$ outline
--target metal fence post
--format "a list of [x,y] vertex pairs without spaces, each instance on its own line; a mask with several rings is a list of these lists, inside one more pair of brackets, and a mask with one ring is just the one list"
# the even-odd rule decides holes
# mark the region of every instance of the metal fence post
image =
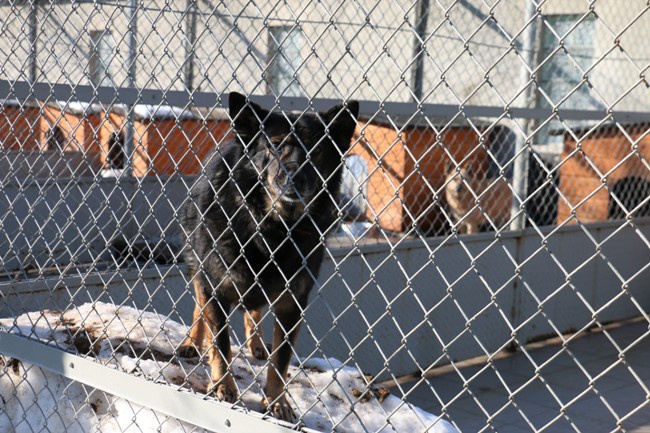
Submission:
[[188,16],[187,17],[186,22],[189,40],[186,41],[185,50],[185,85],[189,91],[195,91],[194,80],[195,47],[197,36],[197,6],[195,0],[187,0],[186,7]]
[[[515,144],[515,157],[513,171],[512,187],[514,192],[511,207],[511,230],[520,230],[526,227],[526,212],[520,209],[521,204],[526,200],[527,194],[528,170],[529,153],[531,142],[529,135],[530,129],[530,119],[522,121],[522,127]],[[536,58],[535,48],[538,35],[537,22],[537,8],[533,0],[527,0],[526,5],[524,23],[528,25],[523,34],[524,38],[522,46],[522,57],[525,63],[521,68],[520,83],[521,87],[525,89],[519,98],[524,108],[533,108],[534,102],[534,87],[528,84],[531,77],[530,70],[534,69],[534,65]]]
[[427,21],[429,17],[429,0],[418,0],[416,7],[416,11],[415,26],[416,34],[414,42],[413,53],[415,61],[412,80],[413,84],[413,98],[414,102],[421,102],[422,94],[424,59],[424,41],[426,37]]
[[38,65],[37,64],[37,51],[38,29],[37,30],[38,22],[38,0],[34,0],[29,15],[29,26],[30,30],[29,35],[30,43],[29,66],[29,80],[31,83],[35,83],[37,78]]
[[[132,88],[136,88],[136,69],[137,47],[137,33],[138,29],[137,24],[137,0],[130,0],[129,5],[129,22],[128,26],[129,32],[128,59],[128,66],[127,87]],[[134,106],[125,105],[126,112],[125,137],[124,149],[127,159],[125,169],[125,175],[130,176],[133,171],[133,167],[135,152],[134,115]]]

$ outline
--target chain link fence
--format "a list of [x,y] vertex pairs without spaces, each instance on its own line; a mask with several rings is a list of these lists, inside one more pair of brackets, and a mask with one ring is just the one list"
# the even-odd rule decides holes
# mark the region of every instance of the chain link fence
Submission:
[[[237,431],[443,432],[462,431],[630,431],[650,425],[647,353],[649,341],[650,123],[648,82],[650,5],[646,0],[536,1],[427,0],[232,2],[184,1],[0,1],[0,317],[0,431],[166,432]],[[596,426],[583,420],[596,406],[609,417]],[[527,398],[548,400],[544,419]],[[552,380],[559,367],[574,373],[564,383]],[[594,352],[581,349],[598,334]],[[628,393],[609,395],[610,382]]]

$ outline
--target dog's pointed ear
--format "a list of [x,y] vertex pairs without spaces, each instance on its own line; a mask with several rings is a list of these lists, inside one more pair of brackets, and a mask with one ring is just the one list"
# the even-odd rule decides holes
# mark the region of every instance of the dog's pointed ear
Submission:
[[236,92],[231,92],[229,96],[229,114],[235,130],[239,136],[243,139],[245,143],[249,142],[260,130],[260,126],[269,113],[267,110],[262,109],[259,105],[247,100],[245,96]]
[[320,115],[324,122],[328,132],[335,142],[339,147],[341,151],[346,151],[349,146],[357,124],[357,120],[359,112],[359,103],[356,101],[349,101],[345,104],[338,104]]

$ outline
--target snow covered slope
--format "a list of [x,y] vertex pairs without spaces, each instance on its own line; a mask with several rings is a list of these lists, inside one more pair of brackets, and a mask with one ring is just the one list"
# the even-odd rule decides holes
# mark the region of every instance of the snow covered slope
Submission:
[[[182,359],[174,356],[174,351],[186,334],[186,327],[163,316],[104,303],[84,304],[67,312],[47,311],[22,315],[16,318],[0,320],[0,325],[10,332],[23,334],[74,352],[84,354],[114,368],[172,386],[203,394],[211,387],[208,369],[200,359]],[[132,403],[5,356],[0,359],[0,432],[66,431],[71,432],[204,432],[199,429]],[[448,422],[404,402],[400,399],[371,388],[360,372],[333,359],[312,358],[294,363],[289,370],[288,398],[306,430],[349,432],[451,433],[456,431]],[[254,359],[238,347],[233,346],[233,370],[242,400],[236,405],[261,412],[262,389],[266,376],[265,362]]]

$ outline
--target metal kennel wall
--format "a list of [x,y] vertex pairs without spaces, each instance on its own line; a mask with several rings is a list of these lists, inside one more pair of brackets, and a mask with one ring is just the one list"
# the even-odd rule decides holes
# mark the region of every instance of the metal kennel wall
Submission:
[[[650,121],[648,89],[650,2],[630,0],[623,9],[616,0],[516,1],[447,0],[311,2],[15,1],[0,1],[0,177],[2,184],[0,224],[0,425],[7,431],[288,431],[292,426],[265,416],[258,387],[267,363],[250,360],[238,311],[231,316],[241,398],[233,407],[207,395],[210,385],[203,357],[190,363],[175,354],[191,322],[195,299],[179,252],[182,242],[178,211],[195,181],[205,174],[202,160],[234,136],[227,104],[229,91],[241,92],[263,107],[288,112],[322,111],[341,101],[360,100],[360,113],[350,150],[341,156],[344,172],[337,224],[327,234],[325,259],[308,304],[287,388],[300,428],[306,431],[452,431],[460,428],[447,399],[431,387],[430,399],[439,406],[439,414],[425,414],[413,407],[401,382],[420,382],[442,368],[463,377],[465,393],[476,385],[460,373],[466,361],[496,370],[493,361],[504,353],[530,354],[532,343],[558,337],[557,356],[568,355],[590,381],[582,393],[597,390],[599,376],[582,368],[585,361],[571,351],[572,344],[591,329],[605,333],[619,355],[611,364],[628,369],[647,397],[650,391],[625,356],[650,337],[647,331],[629,345],[618,344],[607,326],[632,318],[648,324],[650,248]],[[646,396],[628,413],[617,413],[604,431],[613,431],[649,407]],[[528,416],[516,399],[527,384],[507,390],[509,406]],[[557,419],[567,419],[572,401],[559,401]],[[260,326],[271,336],[274,314],[269,311]],[[546,367],[530,359],[538,379]],[[485,412],[485,430],[492,429],[492,414]],[[552,426],[529,425],[532,431],[549,431]],[[386,388],[396,400],[383,400]]]

